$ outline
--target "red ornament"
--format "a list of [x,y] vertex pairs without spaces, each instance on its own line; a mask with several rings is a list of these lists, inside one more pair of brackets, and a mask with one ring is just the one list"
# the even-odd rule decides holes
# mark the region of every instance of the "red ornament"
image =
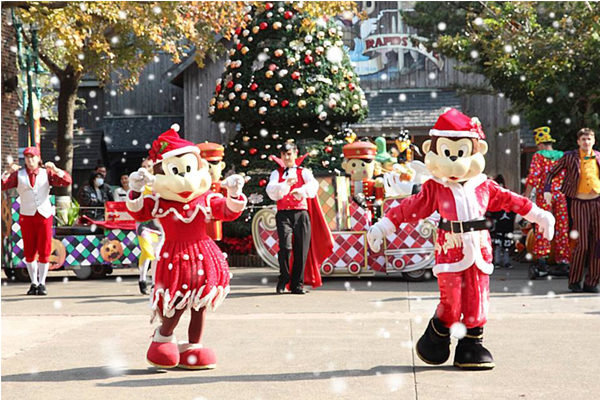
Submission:
[[274,3],[269,2],[265,4],[267,5],[265,6],[266,10],[268,10],[272,9],[274,5],[272,4]]
[[216,87],[216,92],[218,93],[220,92],[222,88],[221,84],[218,84]]
[[262,187],[263,187],[267,185],[267,180],[265,179],[261,179],[259,182],[259,186]]
[[275,64],[270,64],[268,68],[271,71],[275,71],[277,69],[277,65]]
[[255,148],[251,148],[249,151],[249,153],[252,155],[254,155],[259,151]]
[[306,55],[304,59],[304,63],[307,64],[307,65],[312,63],[314,59],[313,58],[311,55]]
[[235,34],[239,36],[241,32],[241,27],[239,27],[235,30]]
[[261,30],[264,30],[268,28],[268,24],[265,22],[261,22],[259,26]]
[[291,11],[286,11],[284,14],[284,18],[287,20],[291,19],[293,16],[293,12]]
[[229,90],[230,89],[234,86],[234,82],[233,81],[229,81],[226,86]]
[[355,89],[355,86],[352,82],[348,84],[348,88],[351,92],[352,91]]
[[330,146],[326,146],[324,150],[325,150],[326,153],[331,153],[333,150],[334,149]]
[[296,71],[295,71],[291,74],[291,78],[294,80],[298,80],[300,77],[300,72]]
[[284,100],[281,102],[281,106],[285,108],[286,107],[289,105],[289,101],[288,100]]
[[252,91],[256,91],[256,90],[258,87],[259,86],[255,83],[252,83],[250,87],[250,88]]
[[243,45],[240,41],[237,45],[237,50],[241,50],[243,46]]

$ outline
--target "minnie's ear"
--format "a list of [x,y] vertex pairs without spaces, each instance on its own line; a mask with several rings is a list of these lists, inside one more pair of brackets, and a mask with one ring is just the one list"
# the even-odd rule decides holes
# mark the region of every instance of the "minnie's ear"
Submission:
[[200,159],[201,169],[208,169],[209,167],[208,162],[204,159]]

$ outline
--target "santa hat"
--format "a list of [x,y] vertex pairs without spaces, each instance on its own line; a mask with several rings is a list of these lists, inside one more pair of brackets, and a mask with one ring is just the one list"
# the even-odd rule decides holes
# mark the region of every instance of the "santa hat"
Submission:
[[439,117],[434,127],[430,131],[430,136],[453,137],[465,137],[483,140],[485,139],[485,135],[482,129],[480,121],[476,117],[470,118],[466,115],[455,109],[449,108]]
[[154,141],[151,149],[149,152],[150,159],[156,164],[162,162],[164,159],[188,153],[195,153],[200,155],[200,149],[194,144],[186,140],[180,138],[177,132],[179,129],[179,125],[175,124],[169,130],[163,133]]

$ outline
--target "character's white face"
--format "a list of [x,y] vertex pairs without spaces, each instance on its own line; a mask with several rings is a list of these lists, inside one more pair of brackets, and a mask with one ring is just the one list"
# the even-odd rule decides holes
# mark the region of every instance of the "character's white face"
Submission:
[[40,157],[36,155],[26,155],[25,158],[26,169],[34,170],[39,167],[40,163]]
[[223,171],[225,167],[225,163],[222,161],[208,161],[209,171],[211,178],[213,182],[219,182],[222,176],[222,171]]
[[374,175],[375,167],[375,160],[357,159],[345,159],[342,163],[342,167],[347,174],[350,175],[350,179],[353,181],[361,181],[367,179],[372,179]]
[[473,154],[473,141],[468,138],[462,138],[454,140],[449,138],[441,137],[437,139],[436,149],[430,149],[431,141],[429,140],[423,144],[423,149],[426,154],[425,159],[425,163],[428,170],[437,178],[445,181],[456,182],[461,182],[466,181],[474,177],[483,172],[485,165],[484,155],[487,151],[487,144],[484,140],[479,140],[479,150]]
[[210,189],[211,179],[208,168],[208,163],[204,160],[194,153],[187,153],[180,156],[172,157],[163,160],[162,163],[163,174],[156,174],[156,180],[153,186],[153,190],[161,196],[161,198],[185,203],[189,202],[203,194]]

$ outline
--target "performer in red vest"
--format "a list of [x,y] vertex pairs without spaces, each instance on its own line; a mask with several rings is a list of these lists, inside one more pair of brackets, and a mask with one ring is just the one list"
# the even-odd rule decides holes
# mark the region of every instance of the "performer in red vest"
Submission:
[[[266,191],[268,195],[272,200],[277,202],[277,210],[276,221],[280,248],[278,256],[280,271],[279,281],[276,289],[277,293],[283,293],[287,286],[293,294],[305,294],[304,283],[310,284],[314,288],[322,285],[319,269],[322,262],[333,253],[333,238],[316,197],[320,186],[311,171],[300,166],[307,155],[298,158],[298,149],[295,143],[288,142],[281,148],[281,158],[270,156],[281,168],[272,172]],[[290,274],[290,255],[293,255],[293,262]]]
[[[223,188],[221,188],[221,180],[222,172],[225,168],[224,155],[224,147],[220,144],[208,142],[204,142],[197,145],[200,150],[202,159],[205,159],[208,163],[209,167],[209,171],[212,181],[210,189],[212,192],[227,195],[227,191]],[[223,236],[222,225],[222,221],[213,219],[206,226],[207,235],[216,241],[221,241]]]
[[26,168],[22,169],[18,164],[11,165],[10,170],[3,173],[2,178],[2,192],[15,187],[21,199],[20,214],[20,223],[24,246],[25,263],[32,283],[27,295],[47,295],[45,283],[49,268],[49,258],[51,253],[52,233],[52,225],[54,209],[50,201],[50,191],[52,186],[65,187],[73,183],[70,175],[65,171],[58,169],[51,161],[42,166],[40,155],[40,150],[36,147],[29,147],[24,150]]

